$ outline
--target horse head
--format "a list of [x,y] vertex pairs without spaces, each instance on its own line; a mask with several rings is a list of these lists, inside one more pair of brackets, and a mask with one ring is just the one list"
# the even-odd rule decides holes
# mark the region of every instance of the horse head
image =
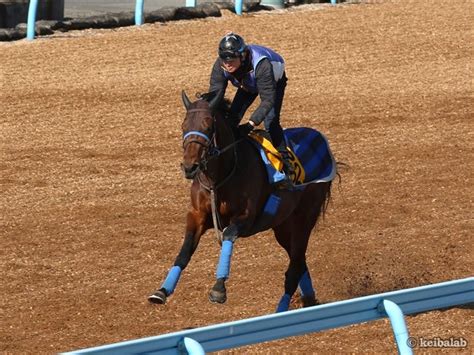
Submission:
[[219,92],[211,98],[207,95],[202,97],[195,102],[191,102],[186,93],[182,90],[182,98],[186,111],[186,115],[182,125],[183,137],[183,162],[181,165],[184,175],[188,179],[194,179],[199,170],[205,168],[205,158],[211,147],[215,132],[215,123],[214,114],[222,98],[223,93]]

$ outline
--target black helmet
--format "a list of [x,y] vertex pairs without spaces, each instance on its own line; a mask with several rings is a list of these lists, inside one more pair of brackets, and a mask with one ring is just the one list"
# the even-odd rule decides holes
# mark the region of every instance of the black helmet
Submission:
[[233,33],[229,33],[222,38],[219,44],[218,54],[221,59],[225,60],[229,60],[229,59],[241,57],[242,53],[246,50],[247,47],[242,37],[238,35]]

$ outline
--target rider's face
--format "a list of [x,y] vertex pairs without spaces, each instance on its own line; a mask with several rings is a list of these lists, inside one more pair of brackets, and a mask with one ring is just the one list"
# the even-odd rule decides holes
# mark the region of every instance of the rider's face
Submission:
[[224,60],[222,61],[224,69],[230,73],[234,73],[237,69],[238,70],[241,64],[241,58],[237,57],[238,58],[233,58],[229,60]]

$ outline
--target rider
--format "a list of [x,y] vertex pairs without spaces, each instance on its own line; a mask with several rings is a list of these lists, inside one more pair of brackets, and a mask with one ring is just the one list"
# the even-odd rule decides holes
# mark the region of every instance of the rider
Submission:
[[287,79],[285,72],[285,64],[283,59],[277,52],[265,47],[251,44],[246,45],[242,37],[231,32],[221,39],[218,49],[219,56],[212,67],[209,92],[215,92],[221,90],[225,91],[229,81],[238,88],[231,105],[228,118],[236,127],[240,122],[246,111],[258,96],[260,96],[260,104],[251,116],[248,122],[238,126],[240,133],[245,136],[263,121],[265,129],[270,135],[272,143],[281,155],[283,162],[283,169],[288,178],[295,173],[290,160],[290,156],[287,150],[282,128],[280,124],[280,115]]

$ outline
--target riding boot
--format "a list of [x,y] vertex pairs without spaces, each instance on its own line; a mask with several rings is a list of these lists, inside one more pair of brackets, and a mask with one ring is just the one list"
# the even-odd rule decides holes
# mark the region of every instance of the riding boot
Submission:
[[285,187],[291,187],[293,184],[293,178],[295,175],[295,171],[292,163],[291,162],[291,158],[290,154],[287,149],[285,140],[282,140],[282,141],[278,147],[276,147],[282,158],[283,168],[283,172],[284,172],[286,176],[284,182]]
[[291,162],[291,157],[288,151],[283,151],[285,152],[280,152],[280,154],[282,157],[283,168],[283,172],[287,175],[287,177],[291,180],[294,175],[295,175],[295,171],[292,163]]

